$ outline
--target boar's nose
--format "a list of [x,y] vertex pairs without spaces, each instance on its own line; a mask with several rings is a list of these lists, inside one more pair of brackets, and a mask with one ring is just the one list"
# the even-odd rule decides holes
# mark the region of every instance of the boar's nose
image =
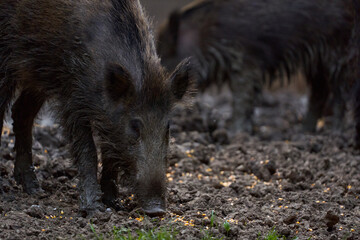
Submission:
[[166,209],[165,204],[163,200],[151,200],[144,204],[142,208],[145,214],[149,216],[150,217],[161,217],[165,215],[166,213]]
[[145,214],[151,217],[161,217],[165,215],[166,213],[165,209],[159,207],[155,207],[155,208],[148,209],[144,209]]

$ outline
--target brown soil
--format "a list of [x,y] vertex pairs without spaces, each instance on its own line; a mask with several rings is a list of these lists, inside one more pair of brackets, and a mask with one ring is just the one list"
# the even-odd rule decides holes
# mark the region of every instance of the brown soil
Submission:
[[[304,111],[304,98],[290,92],[279,92],[271,94],[266,94],[260,108],[256,110],[256,120],[259,127],[255,135],[240,134],[234,137],[229,137],[229,133],[221,127],[221,117],[227,115],[228,103],[227,97],[218,97],[216,101],[208,96],[199,99],[195,103],[192,112],[179,108],[173,119],[171,153],[168,172],[168,215],[161,221],[146,218],[142,219],[135,210],[137,200],[124,191],[122,198],[125,207],[124,211],[118,212],[110,211],[100,215],[92,220],[97,233],[110,233],[114,226],[133,229],[142,228],[148,229],[160,225],[173,225],[178,231],[177,239],[202,239],[210,224],[209,215],[213,210],[220,225],[212,230],[214,236],[221,237],[227,235],[225,239],[256,239],[259,233],[265,233],[275,226],[279,233],[290,238],[297,236],[301,239],[350,239],[360,239],[360,154],[352,149],[353,125],[349,123],[344,124],[344,129],[335,134],[326,123],[315,135],[305,134],[301,131],[300,121]],[[89,219],[78,217],[78,196],[76,172],[57,127],[36,127],[34,131],[35,138],[33,148],[36,173],[46,194],[40,197],[31,197],[22,192],[20,187],[16,185],[13,176],[14,153],[12,149],[14,145],[14,137],[12,133],[5,132],[2,137],[0,168],[0,239],[88,239],[96,236],[90,231]],[[227,219],[231,226],[230,232],[226,235],[220,224]]]

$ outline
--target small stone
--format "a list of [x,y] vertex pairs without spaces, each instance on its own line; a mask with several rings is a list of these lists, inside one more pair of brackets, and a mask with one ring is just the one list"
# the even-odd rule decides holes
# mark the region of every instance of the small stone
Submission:
[[8,149],[4,149],[3,152],[4,150],[3,157],[6,161],[7,160],[14,160],[14,154]]
[[33,228],[31,228],[27,230],[25,234],[28,236],[38,236],[40,233],[40,231]]
[[277,167],[274,161],[268,161],[265,166],[269,171],[271,175],[275,174],[277,169]]
[[311,144],[310,148],[310,152],[313,153],[319,153],[322,149],[322,145],[319,143],[314,143],[312,144]]
[[284,177],[290,180],[290,182],[295,183],[300,181],[300,176],[298,171],[296,170],[290,170],[292,171],[285,172],[284,176],[286,176]]
[[279,229],[280,236],[281,235],[282,235],[286,237],[290,236],[291,232],[291,230],[287,228],[283,228],[285,227]]
[[275,224],[274,223],[271,219],[266,219],[265,222],[266,225],[270,227],[271,227]]
[[42,145],[37,141],[35,141],[32,147],[33,150],[38,151],[43,149]]
[[229,137],[227,132],[226,129],[219,129],[215,130],[212,134],[213,140],[216,142],[220,144],[229,144]]
[[240,165],[235,169],[238,171],[245,172],[246,170],[245,166],[241,164],[242,165]]
[[25,212],[30,216],[35,218],[39,218],[39,219],[43,218],[44,214],[44,210],[38,205],[33,205]]
[[213,187],[216,189],[220,189],[224,187],[220,182],[215,182],[214,184],[213,182]]
[[59,182],[64,183],[68,181],[69,180],[67,176],[61,176],[57,178]]
[[295,187],[294,184],[291,183],[285,180],[284,180],[282,185],[282,189],[285,191],[289,192],[290,191],[294,191]]
[[292,214],[283,219],[283,222],[288,225],[295,223],[297,219],[297,216],[294,214]]
[[78,224],[80,228],[84,228],[87,224],[86,218],[85,220],[83,217],[79,217],[77,220],[77,224]]
[[98,211],[100,212],[96,212],[91,218],[94,224],[99,224],[107,222],[111,219],[112,214],[111,210],[110,212],[108,211],[102,212]]
[[337,240],[339,238],[335,235],[332,235],[330,238],[330,240]]

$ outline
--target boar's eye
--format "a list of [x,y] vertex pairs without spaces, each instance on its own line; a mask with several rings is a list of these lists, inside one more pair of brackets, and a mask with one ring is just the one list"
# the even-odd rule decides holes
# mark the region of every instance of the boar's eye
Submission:
[[130,122],[130,127],[133,133],[135,134],[136,138],[139,138],[140,136],[141,130],[143,126],[143,124],[141,120],[139,119],[132,119]]

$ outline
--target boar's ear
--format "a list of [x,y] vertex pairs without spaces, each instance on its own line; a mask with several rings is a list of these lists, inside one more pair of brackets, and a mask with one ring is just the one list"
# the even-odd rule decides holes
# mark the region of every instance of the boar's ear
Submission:
[[180,63],[172,74],[170,78],[171,84],[170,86],[172,94],[173,94],[176,100],[181,100],[186,93],[190,93],[194,89],[191,89],[193,86],[194,81],[193,76],[193,72],[190,63],[190,58],[187,58]]
[[132,78],[129,72],[122,66],[115,63],[111,63],[107,65],[106,69],[105,82],[105,86],[106,92],[111,100],[115,102],[123,101],[124,103],[131,102],[135,94],[135,87],[133,83]]

